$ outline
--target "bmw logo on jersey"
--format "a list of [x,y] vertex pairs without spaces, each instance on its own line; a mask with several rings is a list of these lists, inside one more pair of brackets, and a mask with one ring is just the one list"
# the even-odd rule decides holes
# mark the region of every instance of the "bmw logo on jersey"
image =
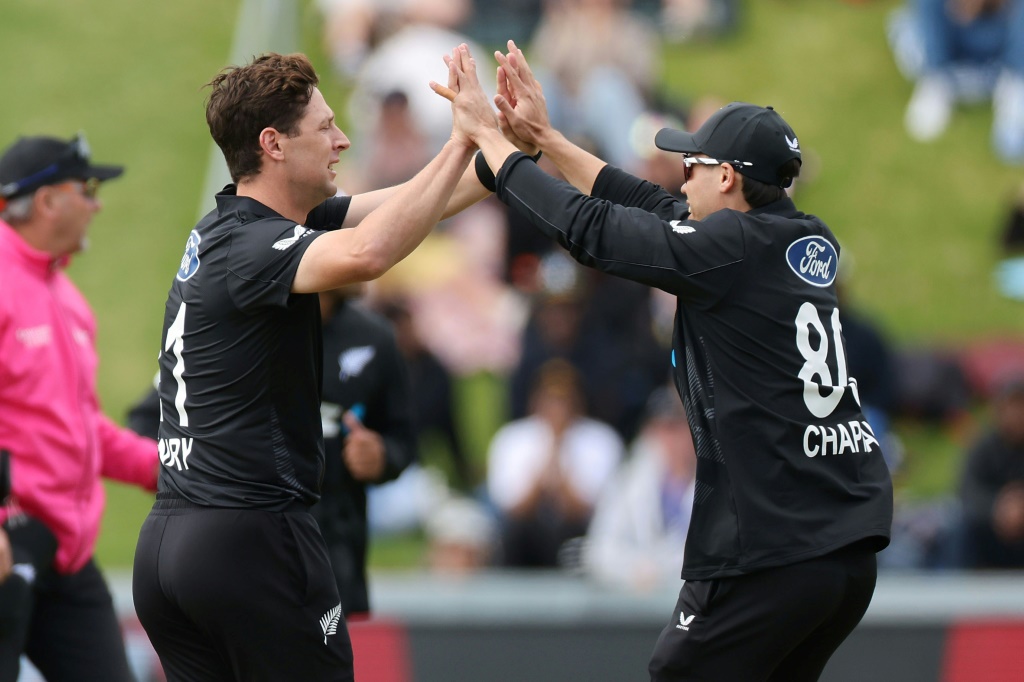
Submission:
[[192,230],[186,243],[185,250],[180,263],[180,267],[176,276],[178,280],[183,281],[187,280],[196,273],[200,264],[198,253],[199,244],[202,239],[196,230]]
[[816,287],[826,287],[832,284],[836,276],[838,261],[838,255],[834,246],[827,240],[821,237],[813,236],[807,236],[795,241],[787,248],[786,257],[790,268],[800,279]]

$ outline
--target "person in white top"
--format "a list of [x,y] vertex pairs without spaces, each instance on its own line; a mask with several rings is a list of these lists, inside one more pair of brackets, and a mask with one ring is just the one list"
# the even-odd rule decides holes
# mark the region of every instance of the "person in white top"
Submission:
[[588,532],[584,555],[584,567],[587,573],[601,582],[640,591],[650,590],[679,580],[695,488],[696,457],[691,434],[682,404],[675,391],[666,386],[655,390],[648,400],[645,422],[631,449],[630,459],[619,469],[598,503]]
[[544,364],[538,371],[528,416],[505,425],[494,436],[488,452],[488,492],[500,515],[502,523],[503,563],[509,567],[549,567],[558,565],[558,551],[568,539],[584,536],[597,500],[623,456],[624,446],[618,435],[609,425],[582,415],[583,398],[577,372],[565,360],[555,359]]

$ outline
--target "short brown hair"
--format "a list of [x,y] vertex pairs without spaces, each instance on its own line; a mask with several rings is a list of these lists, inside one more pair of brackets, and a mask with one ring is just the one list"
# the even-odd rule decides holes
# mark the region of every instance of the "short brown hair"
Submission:
[[212,137],[223,152],[233,183],[260,173],[260,148],[258,140],[261,130],[271,127],[288,136],[296,135],[300,121],[319,81],[311,62],[302,54],[283,55],[276,53],[267,53],[255,58],[249,65],[224,68],[207,86],[212,90],[206,104],[206,118]]
[[766,205],[782,199],[787,195],[784,188],[790,186],[793,180],[799,175],[801,164],[800,159],[791,159],[778,169],[778,174],[782,181],[781,186],[767,184],[743,175],[742,190],[743,198],[752,209]]

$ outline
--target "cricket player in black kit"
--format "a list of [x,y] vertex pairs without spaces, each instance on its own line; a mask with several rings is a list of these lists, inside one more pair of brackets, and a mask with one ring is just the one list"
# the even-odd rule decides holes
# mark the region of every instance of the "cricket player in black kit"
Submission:
[[[797,135],[774,109],[734,102],[718,111],[695,133],[663,129],[655,139],[660,148],[681,153],[687,169],[684,203],[657,186],[608,165],[572,144],[550,127],[542,94],[521,52],[510,41],[508,55],[500,54],[497,126],[472,132],[481,152],[479,172],[496,174],[496,195],[565,247],[582,264],[668,291],[678,297],[671,364],[687,413],[698,457],[695,501],[686,544],[680,598],[653,652],[648,671],[654,681],[803,682],[817,679],[832,653],[859,622],[873,595],[876,576],[875,553],[889,543],[893,487],[879,445],[861,411],[855,378],[848,374],[835,282],[839,245],[822,220],[799,211],[783,191],[800,171],[801,151]],[[553,179],[505,142],[497,127],[510,127],[521,140],[538,146],[569,181]],[[481,92],[476,105],[490,108]]]
[[[379,276],[418,245],[437,221],[487,194],[468,165],[474,148],[465,129],[479,125],[459,94],[454,97],[452,138],[426,167],[404,186],[338,199],[333,167],[349,144],[317,87],[317,77],[305,56],[267,54],[244,66],[227,69],[213,80],[206,113],[212,135],[224,153],[234,183],[217,195],[217,207],[192,229],[167,300],[159,366],[161,470],[156,505],[142,527],[135,558],[133,590],[137,613],[159,656],[169,682],[325,680],[352,680],[352,652],[324,542],[308,507],[318,499],[324,459],[319,403],[322,372],[320,308],[317,293]],[[450,64],[447,93],[460,92],[462,72]]]
[[395,480],[416,458],[418,451],[413,420],[409,372],[388,319],[358,303],[357,297],[366,285],[359,284],[320,294],[324,345],[323,399],[321,409],[325,451],[325,467],[320,500],[311,510],[324,536],[341,599],[342,611],[346,618],[370,612],[366,571],[366,560],[369,541],[367,522],[367,485]]

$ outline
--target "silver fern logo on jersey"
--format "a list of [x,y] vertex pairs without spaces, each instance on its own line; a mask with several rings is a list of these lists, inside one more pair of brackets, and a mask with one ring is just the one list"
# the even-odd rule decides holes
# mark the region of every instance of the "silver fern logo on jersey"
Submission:
[[320,623],[324,636],[324,644],[326,645],[328,636],[336,634],[341,615],[341,602],[331,609],[320,618]]
[[272,245],[272,249],[284,251],[293,245],[306,235],[313,231],[312,230],[301,225],[295,225],[293,235],[289,237],[281,239]]
[[196,230],[192,230],[187,240],[184,253],[181,260],[179,270],[176,277],[181,281],[185,281],[192,277],[197,271],[200,265],[198,250],[201,239],[200,235]]
[[671,220],[670,225],[675,233],[680,234],[688,234],[695,233],[696,229],[692,226],[683,224],[683,222],[679,220]]
[[375,356],[375,348],[372,346],[361,346],[348,349],[339,355],[339,379],[345,381],[360,374]]
[[838,262],[838,255],[834,246],[827,240],[821,237],[809,236],[794,241],[787,249],[786,256],[789,267],[800,279],[813,286],[820,287],[830,286],[835,280]]

